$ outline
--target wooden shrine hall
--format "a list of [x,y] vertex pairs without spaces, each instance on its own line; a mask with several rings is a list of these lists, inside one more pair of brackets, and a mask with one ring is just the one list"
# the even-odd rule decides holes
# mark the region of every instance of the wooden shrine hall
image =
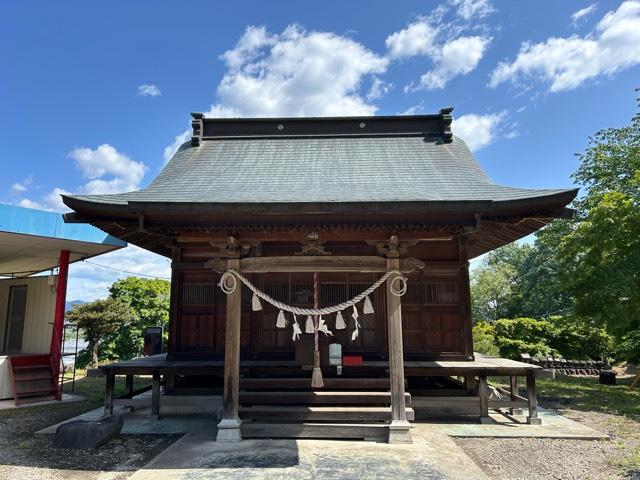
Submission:
[[[152,375],[151,413],[159,415],[164,401],[182,394],[204,393],[221,395],[218,441],[239,441],[242,437],[386,438],[390,442],[411,442],[411,422],[426,415],[471,414],[489,422],[489,409],[528,408],[528,423],[539,423],[535,390],[536,365],[473,354],[468,260],[528,235],[554,220],[573,214],[566,206],[577,195],[575,189],[521,189],[494,184],[481,169],[465,143],[451,133],[452,108],[433,115],[317,118],[220,119],[192,113],[192,140],[182,145],[159,175],[143,190],[120,194],[63,196],[65,204],[75,211],[65,216],[67,222],[89,223],[114,236],[172,259],[170,322],[167,354],[101,366],[107,380],[106,414],[116,405],[135,405],[132,375]],[[487,375],[510,377],[511,391],[487,388]],[[126,375],[128,391],[122,398],[113,398],[114,376]],[[527,378],[527,398],[518,395],[518,376]]]

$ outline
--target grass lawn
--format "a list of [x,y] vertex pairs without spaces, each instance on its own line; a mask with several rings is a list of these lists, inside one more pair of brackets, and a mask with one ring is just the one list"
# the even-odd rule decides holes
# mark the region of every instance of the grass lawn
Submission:
[[554,380],[542,379],[537,380],[538,393],[539,401],[545,403],[559,404],[576,410],[600,412],[626,416],[635,420],[640,420],[640,389],[629,389],[632,378],[618,379],[617,386],[599,384],[597,377],[572,377],[559,374]]
[[[76,373],[75,389],[73,393],[85,397],[86,405],[92,409],[104,404],[105,377],[90,377],[86,376],[86,370],[79,369]],[[125,392],[125,377],[117,375],[114,388],[115,396],[119,396]],[[134,376],[134,389],[138,389],[151,384],[151,377]],[[71,387],[70,374],[66,374],[64,389],[64,393],[71,393]]]

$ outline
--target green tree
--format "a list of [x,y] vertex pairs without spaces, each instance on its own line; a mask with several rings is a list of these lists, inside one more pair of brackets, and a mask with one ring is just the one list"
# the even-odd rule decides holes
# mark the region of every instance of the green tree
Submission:
[[563,236],[572,230],[572,220],[557,220],[535,234],[536,238],[531,249],[519,266],[517,277],[517,289],[519,293],[519,306],[513,314],[520,316],[538,318],[569,312],[573,305],[573,301],[560,275],[559,245]]
[[67,320],[78,325],[83,333],[83,338],[88,344],[84,361],[79,361],[79,367],[88,364],[94,367],[98,365],[98,361],[105,359],[104,348],[105,344],[109,342],[117,331],[124,326],[128,325],[133,319],[133,314],[127,302],[110,298],[79,305],[74,305],[72,310],[66,313]]
[[623,344],[626,358],[638,360],[640,356],[640,124],[640,113],[636,113],[628,127],[603,129],[590,139],[587,149],[579,156],[581,164],[573,177],[586,189],[586,194],[576,204],[581,221],[562,239],[560,246],[560,268],[562,278],[575,301],[575,311],[578,316],[597,326],[603,325]]
[[143,354],[143,331],[148,326],[163,326],[166,340],[169,315],[170,281],[158,279],[147,279],[135,277],[129,277],[116,281],[110,288],[110,294],[111,298],[130,304],[133,314],[133,321],[126,325],[120,325],[109,346],[116,358],[123,359],[129,359]]
[[518,279],[522,264],[530,253],[531,246],[514,243],[504,246],[488,254],[483,261],[483,264],[472,272],[471,279],[472,314],[475,321],[483,321],[492,322],[500,318],[506,318],[516,316],[521,314],[520,306],[522,302],[522,294],[518,284]]

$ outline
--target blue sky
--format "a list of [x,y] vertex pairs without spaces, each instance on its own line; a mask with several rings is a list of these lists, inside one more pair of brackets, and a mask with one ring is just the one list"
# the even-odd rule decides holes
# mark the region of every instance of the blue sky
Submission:
[[[422,1],[224,2],[40,2],[27,0],[0,4],[0,146],[1,150],[0,202],[60,210],[59,192],[106,193],[141,188],[152,180],[187,132],[191,110],[226,116],[322,115],[432,113],[445,106],[454,106],[454,131],[468,142],[486,171],[497,183],[526,187],[570,187],[570,176],[577,166],[574,153],[584,150],[588,136],[602,128],[626,124],[636,109],[634,89],[640,84],[640,1],[521,1],[461,0]],[[105,294],[107,285],[124,274],[85,263],[71,267],[70,298],[91,299]],[[133,249],[98,258],[94,262],[138,273],[168,276],[168,261]]]

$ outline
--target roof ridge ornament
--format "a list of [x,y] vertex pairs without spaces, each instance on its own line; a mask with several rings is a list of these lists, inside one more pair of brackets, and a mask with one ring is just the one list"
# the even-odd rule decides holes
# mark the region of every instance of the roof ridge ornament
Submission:
[[193,131],[191,139],[191,144],[194,148],[200,145],[202,137],[203,125],[203,121],[205,117],[204,113],[192,112],[191,115],[193,119],[191,123]]
[[452,143],[453,139],[453,135],[451,127],[453,118],[451,114],[454,108],[452,107],[446,107],[439,110],[442,122],[442,131],[443,139],[444,143]]

